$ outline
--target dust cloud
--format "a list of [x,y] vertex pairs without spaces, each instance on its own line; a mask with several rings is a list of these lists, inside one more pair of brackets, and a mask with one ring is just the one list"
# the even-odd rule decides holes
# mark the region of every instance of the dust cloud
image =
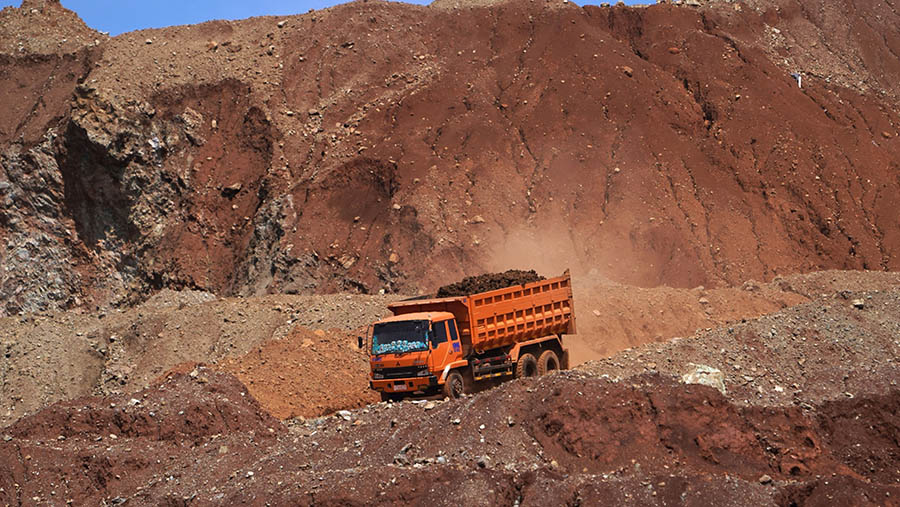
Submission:
[[604,331],[586,303],[602,298],[605,288],[615,285],[590,255],[590,250],[577,240],[569,226],[560,222],[551,227],[522,227],[507,233],[502,244],[493,245],[487,257],[487,269],[492,272],[500,272],[510,269],[533,269],[545,277],[558,276],[568,269],[572,275],[577,333],[566,337],[565,342],[570,352],[570,365],[574,366],[590,360],[603,358],[623,348],[622,343],[613,343],[610,336]]
[[633,268],[627,263],[611,264],[604,259],[593,259],[590,250],[571,234],[567,226],[560,224],[556,227],[522,227],[507,234],[504,243],[492,246],[485,268],[494,272],[510,269],[533,269],[543,276],[559,276],[568,268],[572,274],[577,334],[565,337],[572,366],[612,355],[622,350],[648,343],[693,335],[697,330],[716,327],[746,318],[753,318],[804,302],[805,298],[795,293],[783,290],[774,284],[745,284],[740,287],[711,288],[640,287],[619,283],[615,279]]

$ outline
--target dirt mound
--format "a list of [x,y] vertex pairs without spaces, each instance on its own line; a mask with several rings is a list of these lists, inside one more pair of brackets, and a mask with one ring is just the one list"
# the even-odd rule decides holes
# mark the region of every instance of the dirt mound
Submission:
[[440,287],[437,292],[437,298],[447,297],[462,296],[525,284],[546,279],[539,275],[533,270],[508,270],[501,273],[489,273],[475,276],[467,277],[460,281],[452,284]]
[[227,359],[217,367],[223,371],[232,373],[246,385],[249,391],[269,413],[279,418],[312,417],[326,415],[342,409],[351,409],[379,401],[379,396],[368,386],[369,362],[366,353],[358,349],[355,337],[336,329],[312,331],[296,327],[283,338],[266,342],[242,356]]
[[723,372],[727,395],[737,403],[759,405],[813,404],[897,387],[900,376],[900,344],[897,340],[900,324],[900,291],[895,290],[858,292],[845,291],[759,318],[699,333],[693,337],[646,345],[621,352],[605,359],[587,362],[578,368],[615,378],[625,378],[648,371],[658,371],[678,376],[688,373],[696,363],[711,366]]
[[102,34],[88,27],[77,14],[63,7],[58,0],[24,0],[19,8],[7,7],[0,11],[0,54],[19,57],[32,54],[58,54],[71,53],[85,46],[92,46],[109,39],[107,35]]
[[819,426],[822,430],[833,453],[843,462],[862,476],[871,477],[876,481],[887,484],[900,482],[900,470],[896,466],[900,461],[900,449],[896,446],[900,435],[900,407],[898,401],[896,385],[892,387],[889,395],[874,395],[857,399],[827,402],[818,408],[816,417]]
[[268,428],[279,426],[276,420],[272,418],[234,377],[199,366],[187,374],[172,374],[161,383],[129,395],[106,397],[101,402],[96,398],[82,398],[54,404],[32,417],[24,419],[6,429],[7,433],[17,438],[56,440],[75,438],[90,440],[122,437],[127,438],[146,438],[151,440],[196,441],[213,435],[240,432],[268,433]]
[[[633,466],[636,460],[653,472],[662,472],[665,465],[678,465],[706,473],[722,472],[752,481],[765,473],[777,479],[808,477],[835,470],[845,474],[850,472],[824,450],[811,421],[804,421],[799,409],[783,409],[766,411],[740,410],[708,387],[682,387],[648,378],[631,378],[629,386],[608,386],[601,383],[578,383],[556,384],[539,398],[527,395],[526,402],[537,403],[526,410],[534,415],[527,418],[528,432],[539,442],[547,457],[557,461],[564,470],[586,470],[596,473]],[[899,400],[900,393],[894,393],[894,404]]]
[[0,502],[100,503],[118,497],[134,495],[148,485],[163,486],[185,474],[182,467],[170,468],[179,460],[178,455],[216,455],[222,462],[239,461],[236,455],[229,456],[223,449],[238,454],[247,449],[264,447],[273,443],[284,430],[282,424],[265,412],[234,377],[201,367],[187,375],[173,375],[162,383],[129,396],[86,398],[56,404],[5,429],[6,434],[0,444],[0,457],[5,465],[0,472]]
[[648,343],[665,341],[677,337],[690,336],[699,330],[715,328],[729,323],[753,318],[809,301],[808,297],[772,284],[749,282],[741,287],[678,289],[666,287],[642,288],[617,284],[597,275],[573,276],[573,287],[579,333],[566,338],[573,366],[589,360],[604,358],[619,351]]
[[[378,404],[345,415],[292,423],[286,431],[279,422],[256,415],[248,394],[237,402],[252,422],[238,429],[215,425],[190,437],[191,452],[184,452],[183,443],[125,431],[113,438],[105,416],[98,419],[97,427],[59,438],[56,425],[42,431],[37,423],[54,417],[40,414],[19,421],[15,437],[0,443],[0,453],[10,466],[0,473],[0,500],[61,498],[83,503],[135,501],[141,503],[185,501],[232,503],[263,497],[282,503],[409,503],[451,497],[462,503],[540,505],[552,498],[586,502],[613,497],[653,505],[719,499],[728,504],[774,505],[792,499],[840,497],[855,505],[863,501],[889,504],[900,492],[895,461],[859,460],[863,456],[895,456],[899,447],[890,438],[897,425],[892,415],[900,406],[900,391],[891,390],[878,397],[837,401],[827,408],[816,406],[805,412],[796,407],[758,408],[733,405],[715,389],[681,384],[656,374],[617,383],[574,371],[535,380],[512,382],[478,396],[445,402]],[[226,376],[201,369],[196,377],[174,376],[175,392],[146,411],[134,406],[144,417],[183,409],[194,402],[176,395],[203,390],[216,404],[240,395]],[[127,402],[123,397],[81,401],[89,409],[105,413],[110,402]],[[833,424],[833,415],[856,420],[853,424]],[[879,411],[857,411],[867,402],[883,408]],[[152,388],[141,403],[156,403]],[[844,439],[854,443],[852,455],[847,454]],[[197,379],[209,374],[208,385]]]
[[[206,292],[164,290],[146,302],[128,311],[104,310],[86,314],[71,312],[0,319],[0,350],[10,366],[0,371],[0,426],[51,403],[92,394],[128,393],[143,388],[180,363],[220,364],[229,360],[234,368],[248,367],[245,378],[239,370],[231,370],[245,381],[267,408],[280,417],[318,415],[328,410],[354,407],[371,397],[365,388],[366,364],[355,348],[355,333],[387,313],[386,305],[398,296],[277,296],[218,299]],[[785,277],[768,284],[748,283],[739,288],[704,289],[640,288],[623,286],[595,276],[573,277],[579,333],[566,338],[573,364],[604,358],[623,349],[694,334],[698,330],[726,327],[753,327],[762,338],[771,332],[771,324],[741,323],[800,304],[841,301],[846,305],[860,294],[875,294],[900,284],[900,275],[887,273],[827,272]],[[705,362],[720,366],[721,357],[661,351],[660,356],[640,364],[657,363],[656,368],[680,375],[688,362]],[[831,313],[817,314],[813,306],[791,317],[791,328],[777,333],[802,332],[804,315],[815,317],[809,325],[827,328],[832,345],[844,327],[839,321],[820,320]],[[789,394],[792,384],[811,384],[829,377],[802,380],[793,356],[778,349],[772,356],[786,358],[771,369],[786,368],[781,386]],[[862,336],[865,328],[850,320],[849,325],[874,352],[855,355],[867,366],[890,343],[879,331]],[[872,323],[881,329],[895,329],[896,320],[890,303],[883,309],[854,311],[846,316],[877,319]],[[733,334],[714,347],[734,352],[732,363],[745,368],[757,367],[736,342]],[[319,383],[333,376],[328,370],[342,371],[340,384]],[[812,354],[820,342],[807,340],[799,352]],[[743,374],[757,379],[756,373],[735,370],[737,382]],[[881,370],[894,363],[882,361],[871,366]],[[641,373],[643,365],[629,368],[629,373]],[[66,350],[66,354],[47,354],[47,350]],[[329,329],[322,337],[310,331]],[[755,390],[764,377],[748,385]],[[621,376],[623,368],[606,372]],[[766,382],[764,392],[773,392]]]

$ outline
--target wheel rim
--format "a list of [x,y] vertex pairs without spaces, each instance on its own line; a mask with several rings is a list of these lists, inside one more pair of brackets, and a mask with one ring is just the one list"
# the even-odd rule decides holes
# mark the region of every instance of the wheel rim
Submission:
[[537,376],[537,366],[534,362],[528,361],[525,366],[524,377],[532,377]]

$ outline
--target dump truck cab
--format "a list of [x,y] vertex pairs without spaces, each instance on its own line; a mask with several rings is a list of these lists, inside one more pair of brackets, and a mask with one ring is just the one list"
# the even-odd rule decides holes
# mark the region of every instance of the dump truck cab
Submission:
[[393,395],[420,392],[426,393],[439,390],[445,381],[447,366],[463,361],[463,352],[456,321],[452,312],[415,312],[382,319],[371,326],[367,340],[371,371],[371,387],[389,398]]

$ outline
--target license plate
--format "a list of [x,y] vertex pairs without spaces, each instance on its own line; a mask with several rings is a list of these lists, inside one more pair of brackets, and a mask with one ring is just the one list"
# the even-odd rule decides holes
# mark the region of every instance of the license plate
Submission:
[[407,389],[405,384],[396,384],[394,385],[393,386],[393,390],[396,391],[404,391]]

